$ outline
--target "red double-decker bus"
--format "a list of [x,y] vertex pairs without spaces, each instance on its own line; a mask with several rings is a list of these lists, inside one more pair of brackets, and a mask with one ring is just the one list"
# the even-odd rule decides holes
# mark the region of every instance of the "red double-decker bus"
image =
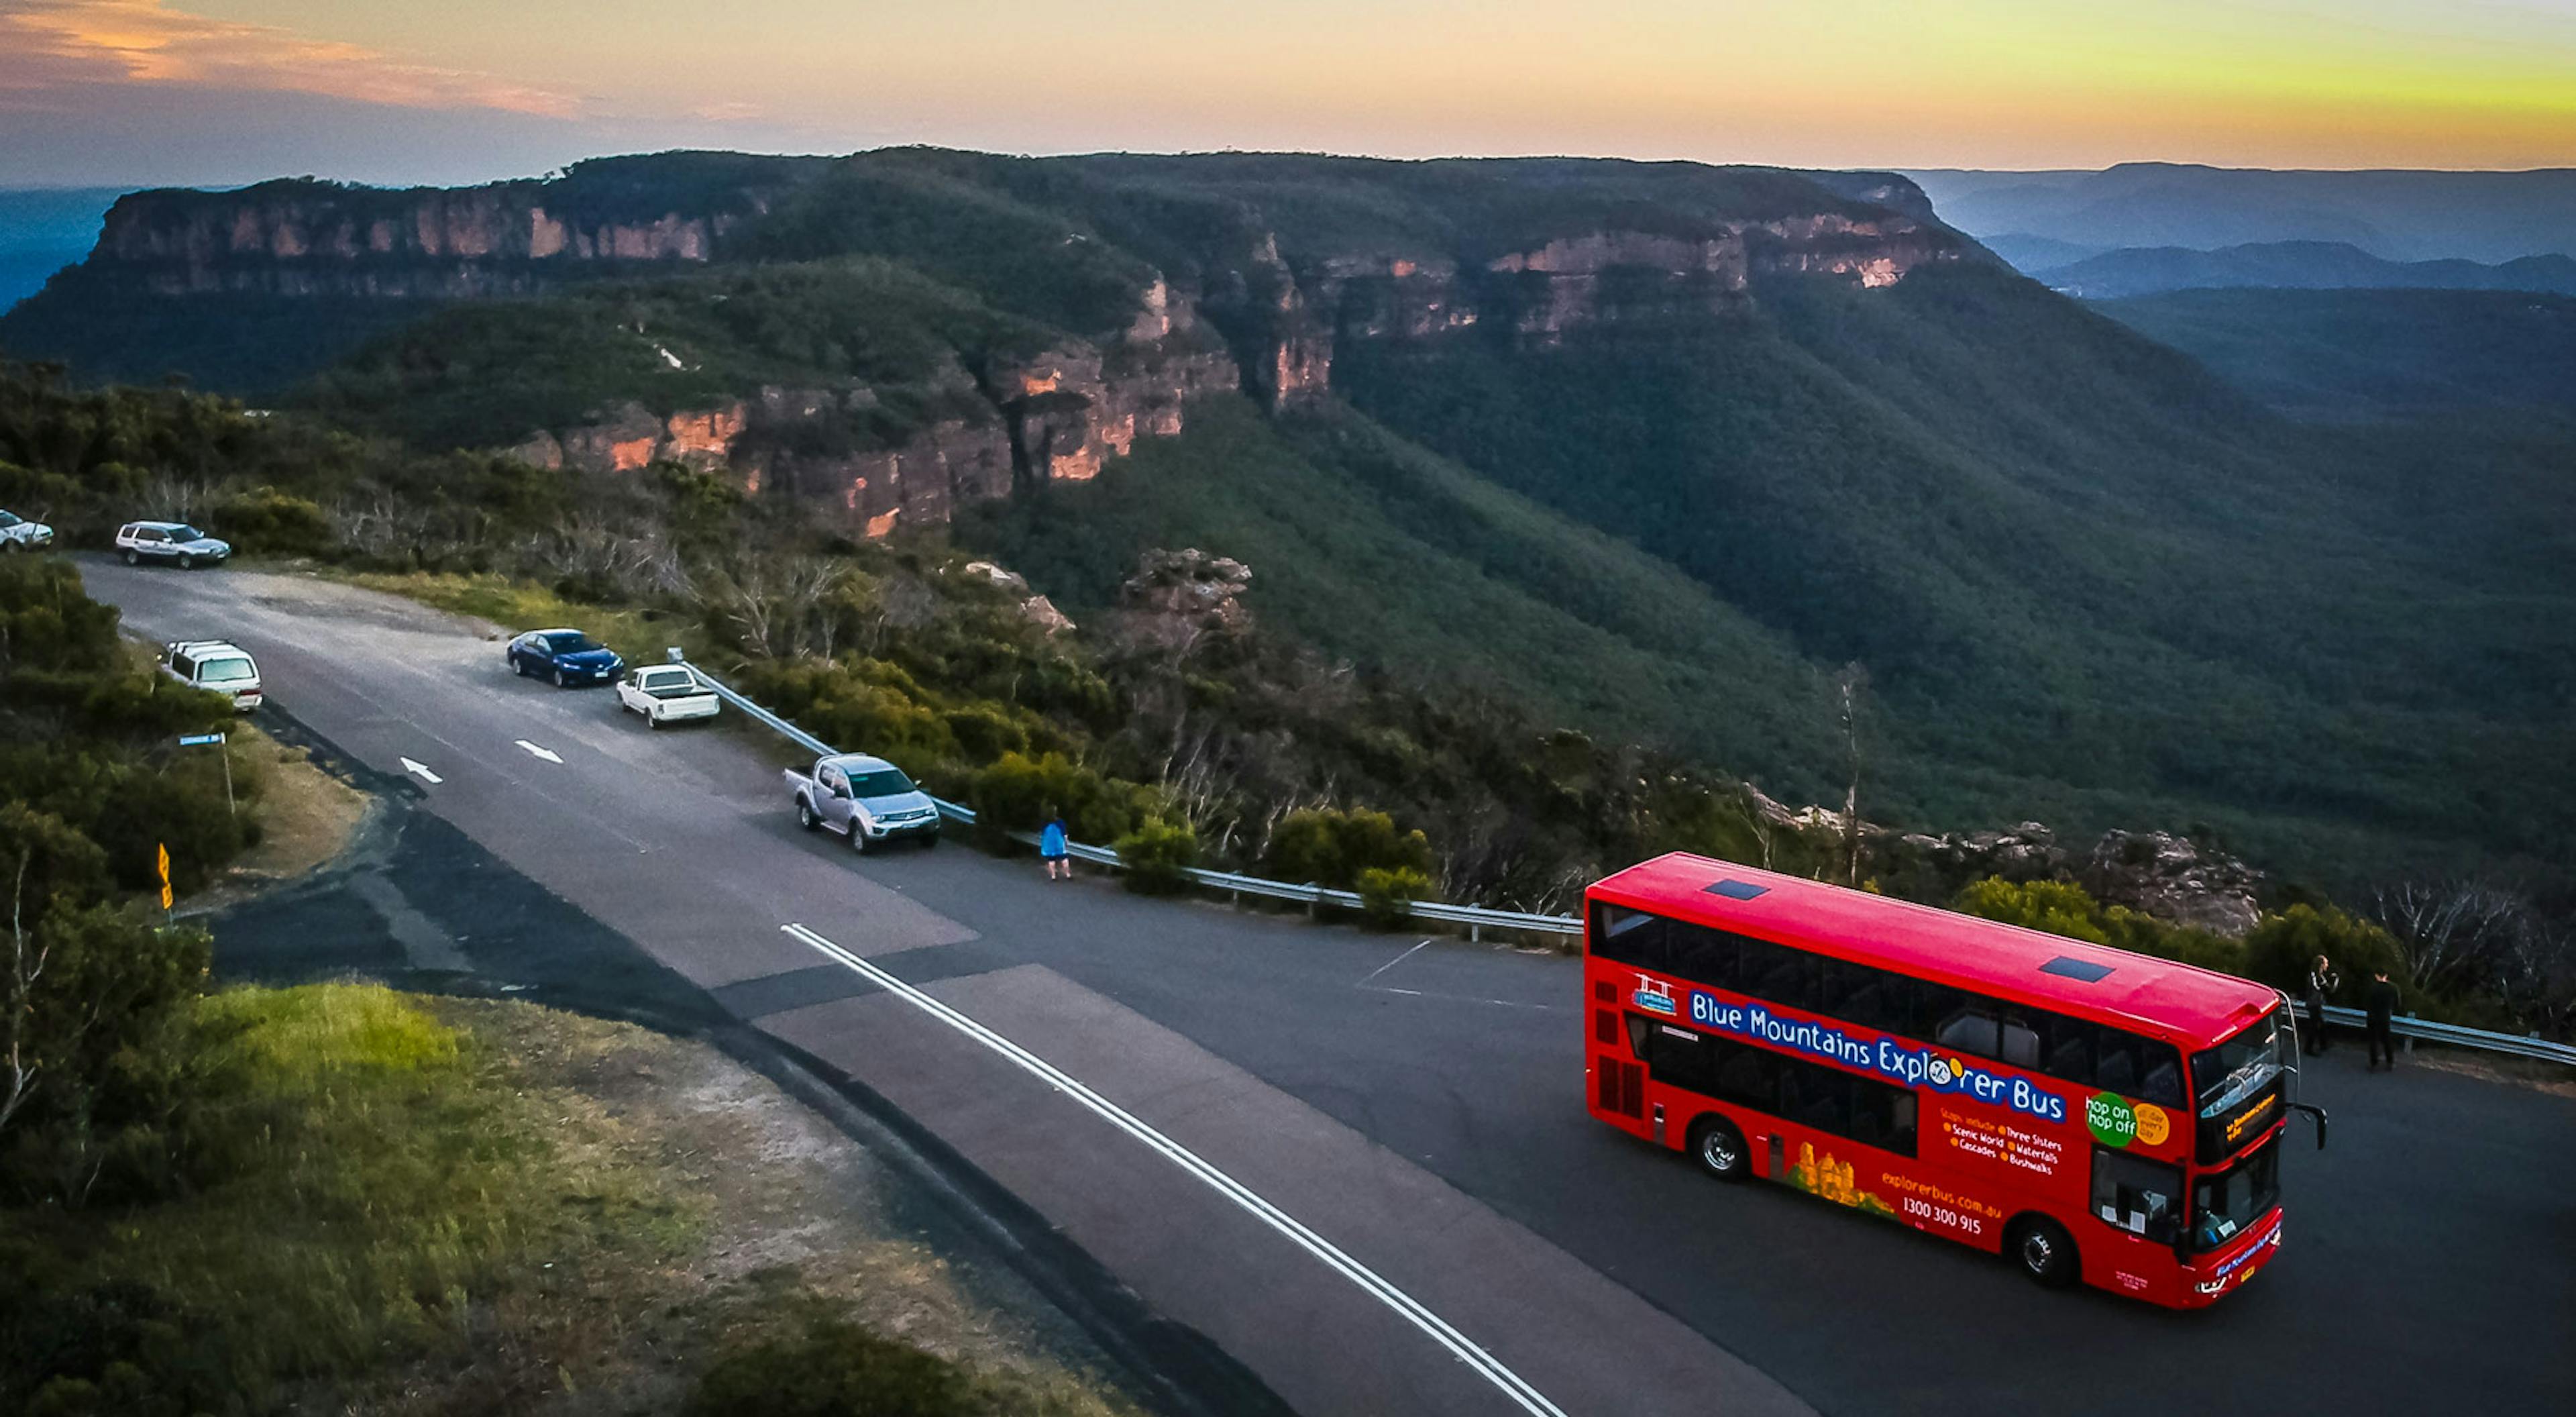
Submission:
[[1688,1155],[1719,1178],[1767,1177],[1852,1208],[2005,1255],[2045,1285],[2089,1284],[2176,1308],[2204,1306],[2244,1283],[2277,1253],[2282,1234],[2278,1164],[2289,1110],[2312,1113],[2324,1142],[2325,1114],[2296,1100],[2293,1022],[2277,991],[2215,972],[1678,852],[1617,872],[1587,892],[1588,1107],[1603,1122]]

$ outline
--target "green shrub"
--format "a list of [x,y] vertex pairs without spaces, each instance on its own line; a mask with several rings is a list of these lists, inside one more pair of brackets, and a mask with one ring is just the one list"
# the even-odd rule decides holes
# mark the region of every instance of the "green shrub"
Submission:
[[307,555],[319,554],[332,543],[332,528],[321,507],[312,500],[261,486],[235,496],[221,504],[208,519],[216,532],[234,544],[237,551]]
[[1170,894],[1185,888],[1189,881],[1184,871],[1198,863],[1199,845],[1195,830],[1186,823],[1151,817],[1140,823],[1136,830],[1116,840],[1115,847],[1126,867],[1125,884],[1129,889],[1146,894]]
[[978,830],[991,840],[1013,832],[1034,831],[1045,823],[1050,807],[1062,815],[1074,840],[1092,842],[1115,841],[1129,834],[1155,804],[1152,790],[1106,777],[1056,752],[1032,759],[1020,753],[1008,753],[973,776],[969,797],[978,813]]
[[965,761],[978,765],[992,762],[1006,753],[1025,753],[1030,746],[1027,731],[1008,715],[989,705],[977,705],[966,708],[949,710],[941,718]]
[[1424,872],[1402,867],[1391,869],[1372,867],[1359,872],[1356,883],[1364,914],[1373,924],[1386,929],[1400,928],[1410,920],[1410,906],[1428,892],[1431,882]]
[[2097,902],[2077,884],[2053,881],[2011,882],[1998,877],[1989,877],[1968,884],[1953,901],[1951,908],[1960,913],[2100,944],[2113,944]]
[[967,1375],[954,1364],[844,1321],[818,1318],[799,1337],[762,1341],[723,1353],[703,1375],[684,1410],[692,1417],[913,1417],[976,1417],[983,1411]]
[[2302,903],[2262,919],[2244,942],[2246,971],[2250,977],[2297,994],[2316,955],[2326,955],[2343,980],[2345,997],[2357,999],[2374,970],[2384,970],[2407,992],[2409,1009],[2417,1004],[2399,945],[2381,927],[2330,906],[2321,909]]
[[2127,907],[2102,905],[2075,883],[2055,881],[2011,882],[1995,876],[1971,882],[1954,899],[1951,908],[1961,913],[2229,973],[2245,972],[2245,944],[2213,932],[2176,925]]
[[1353,889],[1361,873],[1371,869],[1413,872],[1427,878],[1433,864],[1430,846],[1422,831],[1398,832],[1389,814],[1360,807],[1345,810],[1305,809],[1289,813],[1274,830],[1262,863],[1277,878],[1298,883],[1314,883],[1337,889]]

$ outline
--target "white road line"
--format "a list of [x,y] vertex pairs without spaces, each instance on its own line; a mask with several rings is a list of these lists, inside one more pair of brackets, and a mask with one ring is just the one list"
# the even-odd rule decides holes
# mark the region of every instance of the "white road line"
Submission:
[[1538,1011],[1558,1011],[1564,1006],[1529,1002],[1466,996],[1363,983],[1354,987],[1373,992],[1458,1003],[1488,1005]]
[[439,784],[444,780],[425,765],[407,757],[399,757],[399,761],[406,772],[417,775],[430,784]]
[[518,739],[515,744],[530,754],[546,762],[560,764],[563,760],[560,756],[550,750],[535,744],[525,739]]
[[1431,940],[1426,938],[1401,954],[1378,967],[1357,983],[1361,986],[1366,986],[1370,982],[1430,944]]
[[1565,1417],[1565,1413],[1534,1387],[1412,1297],[1238,1181],[1066,1073],[981,1023],[797,923],[781,929],[1019,1066],[1169,1160],[1306,1251],[1425,1333],[1507,1396],[1522,1411],[1542,1417]]

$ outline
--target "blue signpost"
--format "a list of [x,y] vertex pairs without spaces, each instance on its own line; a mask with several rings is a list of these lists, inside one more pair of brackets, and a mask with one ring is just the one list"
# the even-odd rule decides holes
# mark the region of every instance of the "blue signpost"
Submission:
[[[222,747],[227,741],[227,735],[222,733],[182,735],[177,739],[179,747],[214,746]],[[219,753],[223,763],[223,771],[227,797],[228,814],[237,815],[228,751]]]

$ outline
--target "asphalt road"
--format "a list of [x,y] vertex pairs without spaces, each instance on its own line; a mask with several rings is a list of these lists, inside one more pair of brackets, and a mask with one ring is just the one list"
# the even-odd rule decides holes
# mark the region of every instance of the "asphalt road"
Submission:
[[629,987],[757,1026],[892,1102],[979,1176],[1015,1195],[1154,1308],[1220,1345],[1300,1412],[1327,1413],[2077,1411],[2562,1411],[2576,1387],[2576,1098],[2427,1069],[2366,1077],[2348,1046],[2310,1074],[2310,1096],[2335,1112],[2334,1147],[2288,1161],[2288,1242],[2261,1282],[2201,1314],[2169,1314],[2096,1292],[2040,1292],[1989,1258],[1766,1186],[1722,1188],[1584,1116],[1577,971],[1563,958],[1356,932],[1206,904],[1145,901],[1095,881],[1048,885],[1033,866],[949,847],[853,858],[837,839],[797,833],[762,745],[722,731],[649,732],[604,690],[566,692],[511,677],[477,628],[400,601],[299,578],[84,565],[93,592],[154,638],[230,636],[259,656],[271,698],[346,754],[388,775],[422,763],[416,810],[475,849],[353,880],[284,936],[249,915],[217,949],[283,951],[317,968],[453,970],[539,986]]

